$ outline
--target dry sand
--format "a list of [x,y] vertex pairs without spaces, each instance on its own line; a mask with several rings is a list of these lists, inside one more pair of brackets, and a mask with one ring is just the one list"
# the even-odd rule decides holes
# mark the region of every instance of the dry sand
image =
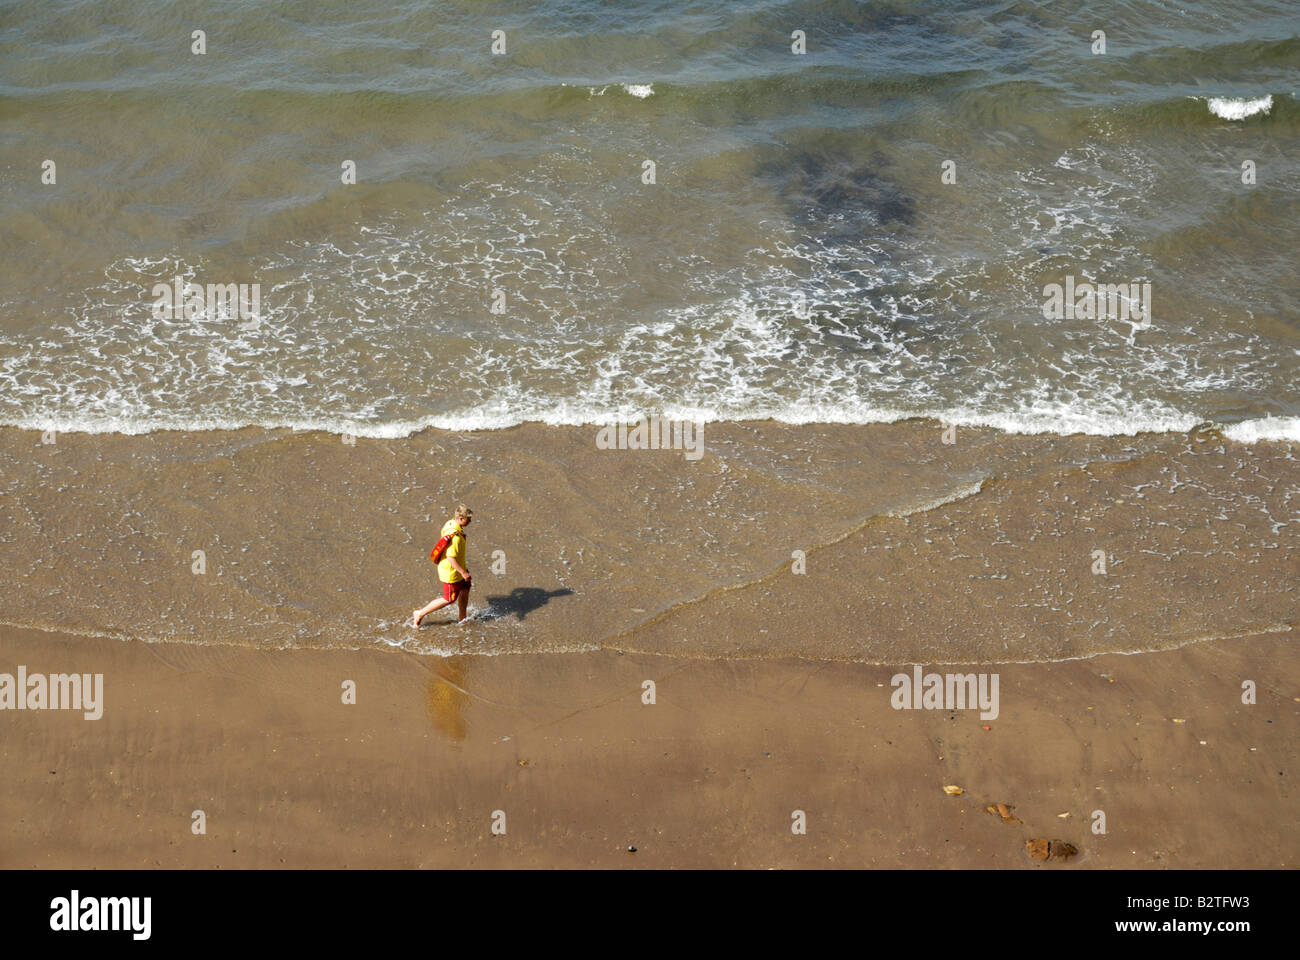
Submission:
[[[904,668],[837,662],[678,659],[612,652],[444,658],[383,651],[299,650],[277,652],[79,637],[0,627],[0,670],[103,672],[106,689],[103,719],[52,711],[0,713],[0,749],[7,783],[0,797],[0,864],[6,867],[1022,867],[1284,867],[1300,860],[1300,808],[1291,789],[1300,730],[1300,675],[1287,633],[1199,643],[1168,651],[1057,662],[971,666],[1000,675],[1000,717],[986,723],[973,711],[896,711],[890,706],[890,677]],[[1030,838],[1065,840],[1079,849],[1069,862],[1044,864],[1026,856]],[[1012,805],[1016,824],[984,811],[997,803]],[[1258,703],[1241,703],[1242,680],[1256,682]],[[794,810],[806,813],[807,835],[791,833]],[[656,681],[656,704],[641,703],[644,680]],[[343,681],[356,683],[356,705],[342,704]],[[505,811],[506,834],[491,834],[493,812]],[[1105,811],[1106,834],[1089,830],[1095,810]],[[190,829],[195,810],[206,815],[206,835]]]

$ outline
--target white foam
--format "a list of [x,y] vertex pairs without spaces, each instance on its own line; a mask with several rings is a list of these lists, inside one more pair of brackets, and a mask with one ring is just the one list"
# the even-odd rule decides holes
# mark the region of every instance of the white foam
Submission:
[[1300,442],[1300,418],[1270,417],[1248,420],[1225,427],[1222,432],[1225,437],[1234,441],[1247,444],[1264,441]]
[[[686,279],[681,300],[609,318],[591,300],[595,291],[615,305],[638,296],[615,243],[582,192],[544,178],[544,184],[471,182],[465,199],[430,214],[427,225],[358,225],[358,235],[327,242],[295,242],[249,269],[271,283],[261,330],[244,331],[219,321],[161,322],[149,316],[147,292],[160,277],[208,277],[210,264],[125,258],[106,267],[104,283],[70,296],[59,320],[21,337],[0,336],[0,424],[38,431],[135,434],[277,428],[392,440],[430,429],[463,432],[502,430],[527,422],[563,426],[601,425],[657,413],[674,420],[868,424],[918,418],[1018,434],[1111,435],[1189,431],[1215,417],[1198,399],[1228,389],[1244,397],[1275,397],[1289,369],[1259,338],[1207,356],[1186,348],[1188,334],[1172,326],[1143,336],[1102,325],[1047,351],[1014,349],[1022,334],[1001,329],[986,308],[957,325],[945,318],[967,314],[983,261],[953,264],[905,237],[871,241],[809,238],[803,226],[773,227],[743,261]],[[1124,185],[1064,191],[1051,201],[1052,225],[1038,222],[1051,169],[1025,172],[1010,215],[1030,222],[1026,245],[1065,243],[1105,269],[1116,242],[1107,229],[1088,226],[1096,209],[1113,212],[1147,182],[1148,170],[1139,163]],[[484,272],[529,277],[508,313],[481,330],[468,320],[482,313]],[[1070,151],[1061,161],[1100,179],[1099,159],[1091,148]],[[456,392],[437,389],[448,371],[444,342],[458,346]],[[537,214],[505,225],[484,211],[516,204]],[[445,265],[413,273],[402,265],[430,258]],[[1006,309],[1032,311],[1040,306],[1028,295]]]
[[[527,406],[508,413],[497,403],[422,418],[372,422],[352,420],[344,417],[287,419],[173,417],[164,415],[71,418],[23,417],[0,425],[38,432],[140,435],[165,431],[198,432],[249,429],[312,431],[374,439],[399,439],[430,429],[452,432],[495,431],[533,422],[550,426],[597,427],[656,413],[670,419],[706,423],[772,420],[793,425],[837,424],[844,425],[889,424],[911,419],[927,419],[950,425],[995,429],[1008,434],[1131,436],[1144,433],[1188,432],[1204,422],[1204,418],[1159,406],[1103,411],[1088,407],[1073,409],[1065,405],[1028,407],[1011,411],[940,407],[910,410],[852,402],[836,404],[790,403],[739,410],[669,405],[659,409],[614,408],[569,402],[557,402],[547,406]],[[1300,419],[1268,418],[1227,427],[1224,434],[1233,440],[1300,439]],[[1251,432],[1254,424],[1260,425],[1258,434]]]
[[[639,84],[623,83],[616,85],[627,94],[640,99],[646,99],[654,94],[653,84]],[[606,84],[598,88],[594,86],[588,87],[589,97],[603,96],[612,84]]]
[[1220,97],[1208,98],[1207,105],[1210,112],[1218,117],[1229,120],[1242,120],[1257,114],[1267,115],[1271,110],[1273,101],[1272,94],[1257,98],[1232,98]]
[[1033,406],[1007,412],[965,410],[948,412],[936,411],[933,418],[942,422],[963,426],[988,427],[1010,434],[1038,435],[1043,434],[1109,436],[1131,436],[1147,433],[1187,433],[1203,422],[1203,418],[1161,405],[1137,406],[1130,410],[1116,409],[1101,411],[1093,407],[1074,408],[1063,405]]

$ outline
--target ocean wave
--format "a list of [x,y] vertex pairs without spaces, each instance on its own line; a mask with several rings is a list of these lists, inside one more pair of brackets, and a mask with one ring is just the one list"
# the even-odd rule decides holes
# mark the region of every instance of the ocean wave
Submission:
[[[587,87],[589,97],[603,97],[611,87],[616,87],[631,96],[640,99],[646,99],[654,94],[653,84],[617,83],[612,83],[599,86],[591,86]],[[561,83],[560,86],[565,88],[574,86],[568,83]]]
[[1258,114],[1268,115],[1273,105],[1273,98],[1271,94],[1256,98],[1237,98],[1217,97],[1207,98],[1207,105],[1210,112],[1223,119],[1232,120],[1242,120]]
[[1225,427],[1221,431],[1225,437],[1234,441],[1247,444],[1264,441],[1300,442],[1300,418],[1266,417],[1239,422]]

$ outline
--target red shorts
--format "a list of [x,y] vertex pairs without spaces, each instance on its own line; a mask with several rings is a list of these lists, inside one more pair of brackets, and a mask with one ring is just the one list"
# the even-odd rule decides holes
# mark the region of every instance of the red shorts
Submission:
[[455,582],[443,582],[444,595],[444,599],[450,602],[456,600],[461,593],[467,593],[470,589],[471,583],[462,580]]

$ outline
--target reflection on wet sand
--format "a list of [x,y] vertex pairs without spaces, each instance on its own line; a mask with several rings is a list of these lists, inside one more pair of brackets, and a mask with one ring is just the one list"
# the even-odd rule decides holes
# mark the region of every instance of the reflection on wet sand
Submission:
[[465,739],[467,728],[464,712],[470,697],[462,690],[470,657],[455,657],[440,661],[432,668],[426,691],[426,705],[434,728],[451,742],[459,743]]

